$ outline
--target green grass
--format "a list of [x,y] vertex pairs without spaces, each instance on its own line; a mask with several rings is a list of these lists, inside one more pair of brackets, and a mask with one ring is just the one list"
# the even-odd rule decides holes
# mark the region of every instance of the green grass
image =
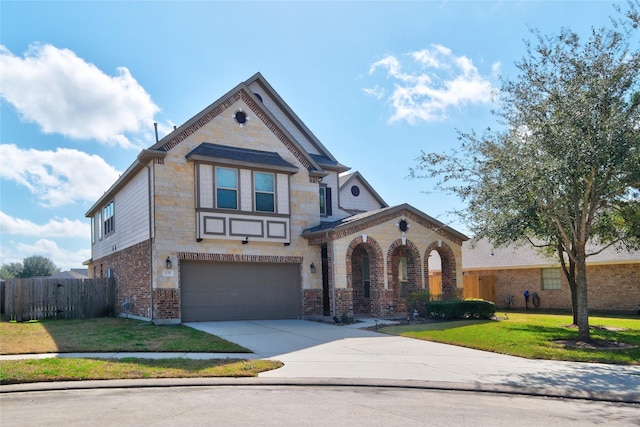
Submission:
[[[180,325],[172,326],[159,326],[131,319],[115,318],[98,318],[96,319],[37,321],[29,322],[0,322],[0,354],[60,353],[75,352],[195,352],[240,353],[250,352],[248,349],[210,334]],[[0,361],[0,384],[77,380],[204,377],[238,377],[255,376],[259,373],[281,367],[282,363],[276,361],[227,359],[201,360],[181,359],[143,359],[137,358],[117,359],[83,359],[50,358],[46,359]]]
[[412,325],[384,327],[380,331],[385,333],[438,342],[529,358],[634,365],[640,364],[640,319],[629,317],[590,317],[591,335],[595,345],[604,341],[623,343],[633,347],[620,349],[588,348],[564,344],[559,340],[576,340],[578,330],[569,326],[573,320],[570,315],[521,313],[508,313],[508,320],[480,320],[440,322]]
[[180,325],[170,326],[160,326],[132,319],[116,318],[98,318],[96,319],[36,321],[32,322],[0,322],[0,354],[19,354],[65,352],[203,352],[238,353],[251,352],[245,348],[210,334]]
[[176,378],[211,377],[255,377],[261,372],[276,369],[282,366],[282,362],[267,360],[249,360],[227,359],[205,360],[177,359],[141,359],[131,358],[116,360],[50,358],[50,359],[9,361],[0,361],[0,381],[1,385],[40,382],[91,380],[125,379]]

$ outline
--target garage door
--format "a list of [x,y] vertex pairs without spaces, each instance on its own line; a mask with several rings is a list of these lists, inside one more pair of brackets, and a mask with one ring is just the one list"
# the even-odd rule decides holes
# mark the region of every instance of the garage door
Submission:
[[259,319],[283,319],[300,317],[301,305],[300,264],[247,263],[201,262],[181,261],[180,270],[182,321],[240,320]]

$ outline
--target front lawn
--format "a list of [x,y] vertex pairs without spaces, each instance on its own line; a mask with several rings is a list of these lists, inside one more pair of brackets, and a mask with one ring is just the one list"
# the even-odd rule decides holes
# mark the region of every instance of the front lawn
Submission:
[[472,320],[444,322],[434,322],[422,324],[384,327],[379,330],[385,333],[438,342],[529,358],[634,365],[640,364],[640,319],[632,317],[590,317],[592,345],[576,344],[577,329],[569,326],[573,320],[570,315],[523,313],[510,312],[506,314],[498,312],[499,320]]
[[[39,321],[18,323],[12,322],[0,322],[0,354],[62,353],[75,352],[99,353],[104,352],[182,352],[249,353],[248,349],[215,336],[184,326],[159,326],[137,320],[118,318],[100,318],[96,319]],[[111,359],[85,359],[49,358],[44,359],[0,361],[0,384],[76,380],[209,377],[237,377],[256,376],[258,373],[279,368],[283,364],[277,361],[230,359],[197,360],[183,359],[150,359],[130,358],[117,360]]]
[[250,360],[228,359],[196,360],[180,358],[174,359],[142,359],[136,358],[114,359],[82,359],[50,358],[49,359],[0,361],[0,385],[41,382],[122,379],[179,378],[210,377],[255,377],[261,372],[277,369],[282,366],[281,362],[269,360]]
[[201,352],[242,353],[251,352],[245,348],[210,334],[181,325],[167,326],[159,326],[146,322],[131,319],[117,318],[98,318],[94,319],[70,320],[51,320],[15,323],[16,322],[0,322],[0,354],[17,354],[67,352]]

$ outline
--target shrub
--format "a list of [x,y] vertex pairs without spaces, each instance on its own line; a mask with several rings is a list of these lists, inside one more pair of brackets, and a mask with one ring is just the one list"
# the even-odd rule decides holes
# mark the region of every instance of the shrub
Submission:
[[419,292],[413,292],[409,294],[406,298],[407,310],[408,313],[413,313],[414,309],[418,311],[420,317],[427,317],[426,305],[430,300],[430,295],[428,291],[421,291]]
[[454,319],[490,319],[495,313],[496,307],[493,302],[482,300],[471,299],[469,300],[457,300],[435,301],[429,302],[425,305],[428,316],[432,318],[445,320]]

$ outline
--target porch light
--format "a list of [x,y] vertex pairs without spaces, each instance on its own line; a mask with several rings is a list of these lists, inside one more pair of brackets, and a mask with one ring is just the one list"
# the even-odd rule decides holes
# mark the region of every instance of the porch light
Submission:
[[166,267],[167,269],[171,269],[172,267],[172,262],[169,256],[168,256],[166,260]]
[[311,273],[316,273],[316,268],[313,262],[310,265],[310,269]]

